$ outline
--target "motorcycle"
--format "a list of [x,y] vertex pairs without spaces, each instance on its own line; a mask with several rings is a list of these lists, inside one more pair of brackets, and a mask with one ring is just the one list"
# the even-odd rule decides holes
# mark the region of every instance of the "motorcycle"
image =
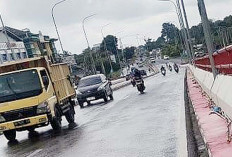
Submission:
[[135,78],[136,85],[139,92],[142,94],[144,93],[145,88],[143,80],[140,78]]
[[175,63],[174,65],[174,69],[177,74],[179,72],[179,68]]
[[133,86],[134,88],[136,86],[136,82],[134,78],[131,78],[131,83]]
[[172,67],[173,66],[169,65],[169,69],[172,73]]
[[166,74],[166,70],[163,66],[161,69],[161,72],[164,77]]

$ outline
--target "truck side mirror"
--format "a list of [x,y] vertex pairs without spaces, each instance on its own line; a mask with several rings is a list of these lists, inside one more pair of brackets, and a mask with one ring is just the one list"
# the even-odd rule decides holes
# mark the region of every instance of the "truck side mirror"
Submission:
[[42,80],[46,90],[47,90],[49,83],[49,78],[46,76],[42,76]]

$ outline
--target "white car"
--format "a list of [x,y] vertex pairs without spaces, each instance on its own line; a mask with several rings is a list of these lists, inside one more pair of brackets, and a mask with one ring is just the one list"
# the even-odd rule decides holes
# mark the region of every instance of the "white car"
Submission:
[[154,58],[150,58],[151,63],[155,63],[155,59]]
[[166,55],[165,54],[163,59],[165,60],[169,60],[169,56]]

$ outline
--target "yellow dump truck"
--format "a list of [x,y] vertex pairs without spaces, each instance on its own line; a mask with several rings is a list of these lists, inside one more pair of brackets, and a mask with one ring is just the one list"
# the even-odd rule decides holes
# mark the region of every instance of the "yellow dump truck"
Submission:
[[65,116],[70,125],[75,124],[74,117],[75,112],[74,110],[76,93],[71,81],[69,67],[65,64],[51,64],[46,57],[39,57],[23,60],[10,62],[0,65],[0,131],[4,134],[7,139],[11,141],[16,139],[16,131],[28,130],[30,134],[35,128],[45,126],[51,124],[52,128],[57,131],[61,129],[61,124],[62,116]]

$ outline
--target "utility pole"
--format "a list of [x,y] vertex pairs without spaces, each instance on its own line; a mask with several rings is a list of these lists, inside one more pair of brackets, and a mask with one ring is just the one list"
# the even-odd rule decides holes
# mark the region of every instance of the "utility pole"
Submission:
[[181,3],[183,11],[185,21],[186,27],[187,36],[190,47],[190,50],[192,57],[193,60],[195,57],[193,46],[190,33],[189,30],[190,30],[189,27],[187,16],[185,8],[184,2],[185,1],[181,0]]
[[87,42],[88,50],[89,51],[92,64],[91,68],[92,66],[92,71],[93,71],[95,75],[96,73],[96,68],[95,61],[94,61],[91,49],[89,43],[85,29],[85,20],[86,20],[91,17],[96,15],[97,14],[94,14],[90,15],[84,18],[82,22],[82,26],[86,41]]
[[208,51],[208,53],[209,57],[212,70],[212,72],[215,80],[217,74],[216,71],[213,55],[214,49],[211,33],[210,28],[209,22],[205,6],[204,0],[198,0],[198,4],[199,12],[201,17],[204,33],[206,43]]
[[121,38],[119,38],[120,43],[120,47],[122,51],[123,63],[127,62],[125,61],[124,50]]
[[117,41],[116,42],[116,37],[115,35],[114,42],[116,50],[116,55],[118,59],[120,68],[122,73],[122,71],[123,71],[120,59],[118,52]]
[[105,38],[103,32],[104,27],[105,27],[109,25],[111,24],[109,23],[107,24],[102,26],[101,31],[102,36],[104,44],[106,51],[106,55],[108,58],[110,65],[111,68],[110,73],[114,72],[113,71],[112,62],[111,64],[111,59],[108,53],[107,44],[105,40]]
[[190,60],[190,64],[192,60],[193,59],[190,46],[188,37],[186,28],[185,27],[183,18],[181,9],[180,5],[179,0],[176,0],[177,10],[177,12],[180,23],[183,33],[185,41],[185,43],[189,56]]

